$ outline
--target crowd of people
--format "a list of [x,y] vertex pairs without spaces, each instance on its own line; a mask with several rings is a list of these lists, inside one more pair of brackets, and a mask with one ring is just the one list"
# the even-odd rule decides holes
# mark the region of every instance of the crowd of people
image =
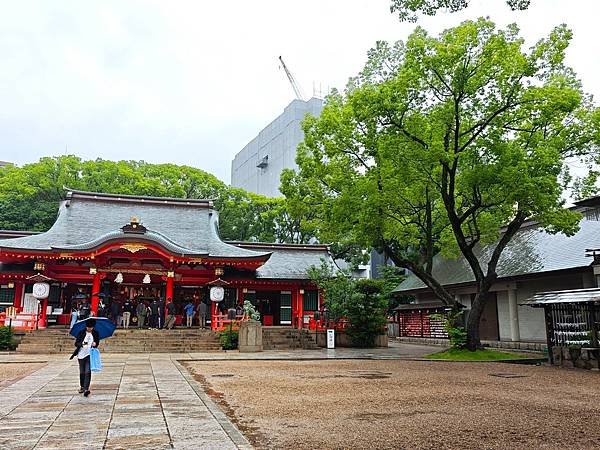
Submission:
[[[175,325],[177,313],[183,314],[185,321],[181,324],[189,328],[196,324],[202,328],[206,328],[207,317],[210,313],[210,307],[202,300],[196,305],[192,300],[188,300],[183,307],[168,299],[166,301],[160,298],[144,299],[127,299],[121,300],[100,298],[97,317],[107,317],[117,326],[127,329],[131,327],[155,329],[172,329]],[[71,315],[71,328],[77,320],[82,320],[90,317],[90,306],[88,301],[82,301],[73,307]]]

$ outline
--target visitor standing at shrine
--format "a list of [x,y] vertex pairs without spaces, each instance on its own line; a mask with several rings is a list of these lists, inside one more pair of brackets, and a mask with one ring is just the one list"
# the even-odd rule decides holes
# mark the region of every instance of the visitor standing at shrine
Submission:
[[151,302],[149,306],[150,312],[150,322],[149,324],[150,328],[158,328],[159,303],[158,302],[156,298],[154,298],[152,302]]
[[79,316],[77,307],[73,307],[71,313],[70,330],[77,321]]
[[165,313],[165,303],[163,299],[161,297],[158,302],[158,328],[161,329],[164,327]]
[[136,309],[136,313],[138,321],[138,325],[137,323],[138,328],[143,328],[145,323],[145,319],[147,314],[147,307],[143,301],[139,300]]
[[199,320],[199,324],[203,329],[206,328],[207,304],[203,301],[200,301],[198,308]]
[[123,309],[122,316],[123,327],[127,329],[129,326],[131,315],[133,311],[133,306],[130,299],[126,299],[123,305]]
[[110,305],[111,321],[116,325],[118,325],[118,320],[120,309],[120,305],[117,300],[113,298]]
[[165,322],[165,327],[168,329],[172,329],[175,323],[175,305],[172,300],[173,299],[167,299],[166,309],[167,311],[167,316]]
[[184,307],[185,312],[186,316],[186,325],[188,329],[192,326],[192,322],[195,312],[195,306],[190,300]]

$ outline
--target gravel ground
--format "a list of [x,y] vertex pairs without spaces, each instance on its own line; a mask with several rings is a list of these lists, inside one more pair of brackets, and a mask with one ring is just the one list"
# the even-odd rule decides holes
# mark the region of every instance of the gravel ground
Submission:
[[0,390],[18,380],[38,369],[42,367],[45,364],[31,363],[0,363]]
[[286,448],[303,449],[326,448],[400,448],[557,449],[579,449],[600,448],[600,374],[588,371],[493,363],[462,363],[368,360],[330,360],[326,361],[221,361],[188,363],[188,367],[221,407],[258,448]]

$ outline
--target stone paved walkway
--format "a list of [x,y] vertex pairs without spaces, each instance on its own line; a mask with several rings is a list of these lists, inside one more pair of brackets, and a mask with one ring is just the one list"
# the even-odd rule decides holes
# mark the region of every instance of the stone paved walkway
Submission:
[[171,354],[135,354],[129,355],[104,353],[104,371],[92,376],[92,394],[88,399],[77,393],[79,384],[77,362],[67,360],[65,355],[0,354],[0,362],[49,362],[45,367],[0,390],[0,450],[85,448],[90,449],[220,449],[251,448],[250,444],[183,367],[176,361],[249,359],[254,360],[373,359],[417,359],[440,348],[421,345],[402,344],[392,341],[389,348],[367,349],[354,349],[274,351],[255,353],[222,352]]
[[178,363],[167,356],[149,357],[143,358],[110,357],[105,360],[103,371],[92,378],[92,394],[88,399],[78,393],[78,371],[76,361],[53,361],[43,368],[0,391],[0,449],[67,449],[74,448],[97,449],[219,449],[251,448],[249,443],[218,409],[191,377]]

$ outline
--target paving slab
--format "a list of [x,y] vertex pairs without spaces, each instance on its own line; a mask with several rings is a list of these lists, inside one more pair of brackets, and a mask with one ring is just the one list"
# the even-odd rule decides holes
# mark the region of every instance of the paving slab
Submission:
[[91,396],[87,398],[78,393],[79,381],[77,362],[50,358],[47,365],[26,377],[4,388],[0,395],[0,449],[66,449],[70,448],[103,449],[227,449],[250,448],[250,444],[228,420],[225,426],[221,415],[217,418],[212,412],[216,407],[209,398],[199,396],[200,387],[170,355],[130,359],[124,356],[106,358],[103,372],[92,375]]

